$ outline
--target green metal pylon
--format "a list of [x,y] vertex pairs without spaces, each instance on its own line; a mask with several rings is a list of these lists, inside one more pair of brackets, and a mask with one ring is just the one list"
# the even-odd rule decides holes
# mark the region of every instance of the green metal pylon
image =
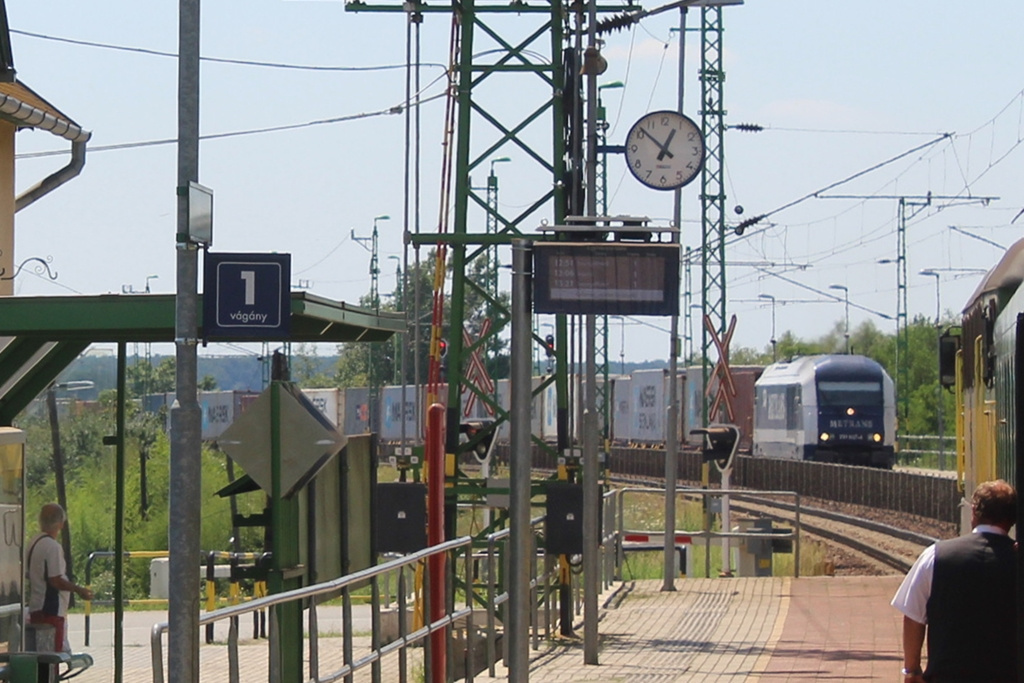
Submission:
[[[447,452],[458,453],[466,447],[458,442],[462,386],[495,410],[499,421],[508,417],[466,372],[469,352],[488,348],[488,340],[473,340],[470,349],[465,347],[461,332],[466,322],[466,298],[482,297],[495,312],[489,335],[502,334],[510,315],[494,294],[493,278],[472,279],[473,261],[487,256],[490,246],[510,244],[511,238],[533,234],[543,220],[553,225],[564,224],[573,181],[568,172],[570,111],[582,101],[582,83],[578,76],[566,83],[566,62],[576,50],[567,50],[567,27],[576,12],[567,4],[555,1],[533,4],[470,0],[452,5],[429,5],[419,2],[380,4],[349,2],[345,8],[354,11],[408,12],[412,15],[456,12],[459,29],[455,83],[457,126],[454,154],[452,221],[449,232],[411,234],[413,244],[448,244],[452,273],[448,335]],[[470,173],[497,157],[514,155],[518,176],[530,178],[536,193],[516,215],[507,215],[469,182]],[[560,423],[567,424],[568,406],[567,355],[568,339],[564,315],[556,323],[556,370]],[[512,111],[506,106],[491,108],[484,93],[515,89],[524,105]],[[538,149],[527,141],[538,139],[538,130],[550,138],[550,148]],[[600,12],[619,11],[621,6],[598,7]],[[536,94],[535,105],[527,100]]]
[[[702,231],[702,309],[719,335],[723,335],[726,327],[725,196],[724,179],[724,122],[723,85],[725,77],[722,59],[722,7],[708,6],[701,9],[702,60],[700,73],[701,89],[701,128],[705,141],[706,155],[701,177]],[[702,339],[701,352],[705,388],[710,380],[710,359],[713,347],[710,333],[702,323]],[[708,415],[709,403],[706,391],[701,415],[705,425],[712,416]]]

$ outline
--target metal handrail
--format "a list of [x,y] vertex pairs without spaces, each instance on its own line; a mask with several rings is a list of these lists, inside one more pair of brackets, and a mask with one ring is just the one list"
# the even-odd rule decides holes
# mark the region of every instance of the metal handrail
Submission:
[[[801,525],[800,494],[792,491],[735,489],[720,489],[690,488],[676,488],[677,496],[702,496],[705,500],[709,497],[731,497],[747,499],[761,497],[788,497],[794,499],[794,529],[788,533],[773,535],[774,538],[791,538],[794,543],[794,577],[799,578],[799,572],[801,552]],[[710,574],[710,543],[713,538],[749,538],[762,539],[766,537],[764,533],[752,532],[715,531],[709,528],[707,516],[705,519],[705,529],[695,531],[675,530],[676,535],[680,533],[705,539],[706,574]],[[666,489],[653,487],[622,487],[609,493],[619,496],[618,535],[618,547],[617,562],[620,572],[624,559],[624,549],[621,540],[624,536],[624,520],[625,494],[630,493],[659,493],[664,495]],[[619,572],[616,578],[622,578]]]
[[[323,583],[292,590],[256,599],[248,603],[230,606],[200,615],[199,626],[230,619],[228,641],[229,681],[239,682],[237,617],[291,602],[337,592],[358,583],[374,579],[383,574],[415,564],[435,554],[452,552],[464,548],[471,553],[472,541],[471,537],[461,537],[358,572]],[[319,672],[314,672],[316,681],[333,681],[349,676],[359,669],[379,661],[387,654],[410,646],[435,631],[448,627],[464,616],[471,619],[472,605],[455,610],[441,618],[382,646],[375,645],[371,653],[353,661],[348,656],[343,667],[323,678],[319,678]],[[160,622],[151,628],[151,652],[154,683],[164,683],[163,658],[163,634],[168,630],[169,622]],[[345,629],[346,650],[351,651],[351,629]],[[270,610],[271,630],[275,630],[276,610]],[[318,636],[316,632],[310,632],[311,643],[316,643]],[[311,601],[309,610],[315,610],[315,603]]]
[[[499,593],[497,587],[495,551],[498,543],[509,539],[511,532],[510,527],[490,534],[486,537],[488,562],[487,569],[487,657],[490,676],[494,677],[497,658],[496,648],[497,638],[497,613],[498,607],[508,602],[510,598],[507,588]],[[545,587],[545,596],[546,612],[545,629],[550,631],[550,611],[547,607],[548,593],[548,581],[554,572],[546,570],[539,574],[535,572],[528,585],[531,593],[533,643],[536,650],[539,646],[539,637],[540,625],[537,617],[538,603],[536,593],[543,580]],[[534,539],[530,556],[534,558],[533,567],[537,568],[536,532],[530,536]],[[543,515],[531,519],[530,523],[531,529],[535,529],[546,521]]]

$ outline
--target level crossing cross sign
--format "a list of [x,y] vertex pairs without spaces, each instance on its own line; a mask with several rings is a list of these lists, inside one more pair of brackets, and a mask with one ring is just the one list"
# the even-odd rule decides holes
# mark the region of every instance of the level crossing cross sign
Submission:
[[[481,352],[482,346],[478,346],[470,352],[466,374],[466,380],[472,383],[483,393],[493,394],[495,389],[494,381],[490,378],[482,359]],[[470,417],[477,398],[477,393],[470,389],[463,410],[464,417]],[[491,318],[484,318],[477,340],[478,345],[486,337],[491,327]],[[464,327],[462,333],[463,342],[466,349],[473,345],[473,341]],[[494,416],[494,409],[490,404],[484,403],[484,407],[489,416]]]
[[[719,359],[714,368],[705,391],[705,396],[710,396],[714,385],[715,397],[713,403],[708,412],[708,422],[719,422],[718,414],[724,404],[730,422],[734,422],[734,412],[732,404],[732,399],[737,393],[729,364],[729,346],[735,330],[737,318],[733,315],[724,336],[720,339],[710,317],[705,313],[703,317],[705,326],[719,354]],[[715,385],[710,381],[717,378],[719,382]]]

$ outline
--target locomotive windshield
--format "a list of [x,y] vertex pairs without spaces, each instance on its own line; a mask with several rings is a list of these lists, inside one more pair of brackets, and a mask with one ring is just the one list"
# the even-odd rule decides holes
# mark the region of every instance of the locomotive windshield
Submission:
[[881,382],[873,381],[819,381],[818,386],[818,397],[819,407],[875,406],[879,407],[883,406],[883,396]]

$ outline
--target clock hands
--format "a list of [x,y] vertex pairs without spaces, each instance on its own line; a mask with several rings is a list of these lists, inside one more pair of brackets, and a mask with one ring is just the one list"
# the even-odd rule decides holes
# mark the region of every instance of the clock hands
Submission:
[[673,154],[669,150],[668,148],[676,132],[676,129],[671,129],[668,136],[663,146],[659,144],[661,150],[657,158],[660,162],[666,155],[670,158],[673,158]]
[[665,143],[662,143],[649,132],[645,130],[642,132],[649,138],[659,147],[660,151],[657,157],[658,162],[659,161],[663,160],[666,156],[670,158],[674,158],[674,156],[669,150],[669,145],[675,133],[675,129],[671,129]]

